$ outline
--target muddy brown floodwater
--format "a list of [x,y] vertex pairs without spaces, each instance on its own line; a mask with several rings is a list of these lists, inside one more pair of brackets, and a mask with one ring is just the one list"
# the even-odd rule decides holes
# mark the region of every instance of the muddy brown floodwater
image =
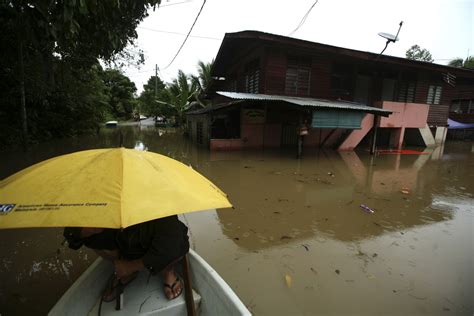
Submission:
[[[140,147],[169,156],[190,165],[207,177],[227,193],[235,209],[191,213],[181,218],[189,226],[192,247],[214,267],[255,315],[381,315],[472,315],[474,286],[474,144],[465,142],[452,143],[423,155],[381,155],[373,157],[366,152],[305,151],[302,160],[295,159],[294,150],[264,150],[247,152],[213,153],[195,147],[173,130],[131,127],[122,127],[126,148]],[[45,315],[60,296],[95,259],[95,255],[86,249],[74,252],[62,244],[62,231],[57,229],[0,230],[0,315]],[[29,152],[2,152],[0,179],[32,164],[57,155],[90,148],[116,147],[119,141],[118,129],[105,129],[97,136],[48,143],[31,148]],[[373,214],[361,208],[362,203],[371,209]]]

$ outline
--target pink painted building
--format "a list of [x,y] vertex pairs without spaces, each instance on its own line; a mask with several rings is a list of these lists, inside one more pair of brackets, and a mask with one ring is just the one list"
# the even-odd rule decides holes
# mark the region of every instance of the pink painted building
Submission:
[[408,145],[431,146],[444,142],[450,104],[457,91],[455,80],[474,86],[474,71],[364,52],[254,31],[226,34],[214,63],[212,73],[216,79],[208,92],[213,106],[188,113],[188,131],[192,140],[213,150],[238,150],[248,148],[275,147],[328,147],[341,150],[351,150],[358,147],[370,147],[374,143],[380,148],[401,148]]

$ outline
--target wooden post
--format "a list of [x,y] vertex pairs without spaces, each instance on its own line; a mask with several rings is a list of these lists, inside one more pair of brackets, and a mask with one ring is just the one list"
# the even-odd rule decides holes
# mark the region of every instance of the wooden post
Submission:
[[377,131],[378,129],[378,115],[374,114],[373,132],[372,136],[372,140],[370,152],[371,155],[374,155],[376,150]]
[[196,312],[194,302],[192,286],[190,273],[189,266],[189,261],[187,253],[183,258],[182,260],[182,264],[184,281],[185,298],[187,310],[187,315],[190,316],[196,316]]
[[297,130],[298,143],[297,148],[297,159],[300,159],[302,155],[302,151],[303,139],[301,135],[300,136],[300,131],[302,124],[302,114],[300,109],[299,114]]

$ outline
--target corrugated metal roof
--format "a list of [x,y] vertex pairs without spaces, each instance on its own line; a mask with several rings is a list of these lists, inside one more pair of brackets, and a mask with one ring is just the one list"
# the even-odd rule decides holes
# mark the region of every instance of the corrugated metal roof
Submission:
[[234,92],[216,91],[217,94],[233,99],[244,100],[267,101],[276,101],[285,102],[301,106],[319,108],[332,109],[353,110],[366,112],[384,116],[388,116],[394,112],[392,111],[368,106],[358,103],[340,100],[329,100],[288,96],[274,95],[258,94]]

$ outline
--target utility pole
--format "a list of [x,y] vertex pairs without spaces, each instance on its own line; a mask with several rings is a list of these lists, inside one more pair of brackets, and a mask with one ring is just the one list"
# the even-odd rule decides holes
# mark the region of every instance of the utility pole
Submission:
[[158,67],[156,63],[155,66],[155,100],[157,96],[157,90],[158,80],[157,82],[158,78]]

